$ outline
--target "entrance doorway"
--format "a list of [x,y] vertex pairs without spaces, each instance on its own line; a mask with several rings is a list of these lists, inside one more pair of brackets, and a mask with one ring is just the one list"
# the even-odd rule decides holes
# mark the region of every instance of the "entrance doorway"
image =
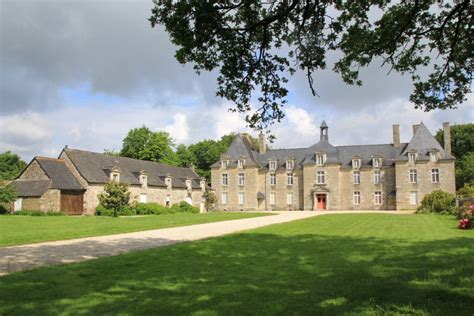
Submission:
[[315,203],[315,209],[322,210],[322,209],[326,209],[326,194],[316,194]]

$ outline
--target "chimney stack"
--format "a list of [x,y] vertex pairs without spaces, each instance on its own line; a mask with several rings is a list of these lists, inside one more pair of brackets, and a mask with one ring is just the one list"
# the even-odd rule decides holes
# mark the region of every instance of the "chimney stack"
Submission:
[[451,139],[450,128],[450,124],[449,122],[445,122],[443,123],[444,139],[444,149],[446,154],[451,155]]
[[420,124],[416,124],[412,126],[413,130],[413,135],[415,135],[417,131],[420,126]]
[[393,124],[393,145],[395,148],[399,148],[401,147],[400,138],[400,128],[399,124],[395,124],[394,126]]
[[266,153],[267,146],[266,141],[266,137],[264,133],[262,132],[260,132],[259,137],[259,152],[262,156],[263,155]]

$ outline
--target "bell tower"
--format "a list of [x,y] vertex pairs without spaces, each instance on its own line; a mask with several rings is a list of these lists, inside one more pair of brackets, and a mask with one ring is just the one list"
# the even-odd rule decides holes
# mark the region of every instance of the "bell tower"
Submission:
[[325,120],[323,120],[320,127],[320,139],[321,141],[324,140],[328,142],[328,126]]

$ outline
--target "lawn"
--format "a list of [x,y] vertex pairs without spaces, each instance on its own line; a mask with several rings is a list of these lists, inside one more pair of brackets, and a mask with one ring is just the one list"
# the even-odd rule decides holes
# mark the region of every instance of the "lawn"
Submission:
[[248,218],[269,215],[268,213],[246,213],[240,212],[230,213],[216,212],[217,213],[194,214],[176,214],[122,217],[116,218],[95,216],[87,217],[65,216],[28,216],[6,215],[0,216],[0,247],[15,245],[48,241],[115,234],[120,233],[132,232],[170,227],[183,226],[229,220]]
[[474,310],[474,231],[459,231],[452,217],[428,215],[343,214],[322,216],[289,223],[275,225],[234,235],[132,253],[74,264],[41,268],[13,274],[0,278],[0,314],[183,314],[207,315],[276,314],[403,314],[472,315]]

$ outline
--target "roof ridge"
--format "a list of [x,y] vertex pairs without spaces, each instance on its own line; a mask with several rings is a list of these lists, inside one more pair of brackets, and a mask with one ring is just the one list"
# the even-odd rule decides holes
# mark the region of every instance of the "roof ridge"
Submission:
[[43,156],[36,156],[33,158],[40,160],[48,160],[60,162],[64,163],[65,162],[64,159],[60,158],[45,157]]

